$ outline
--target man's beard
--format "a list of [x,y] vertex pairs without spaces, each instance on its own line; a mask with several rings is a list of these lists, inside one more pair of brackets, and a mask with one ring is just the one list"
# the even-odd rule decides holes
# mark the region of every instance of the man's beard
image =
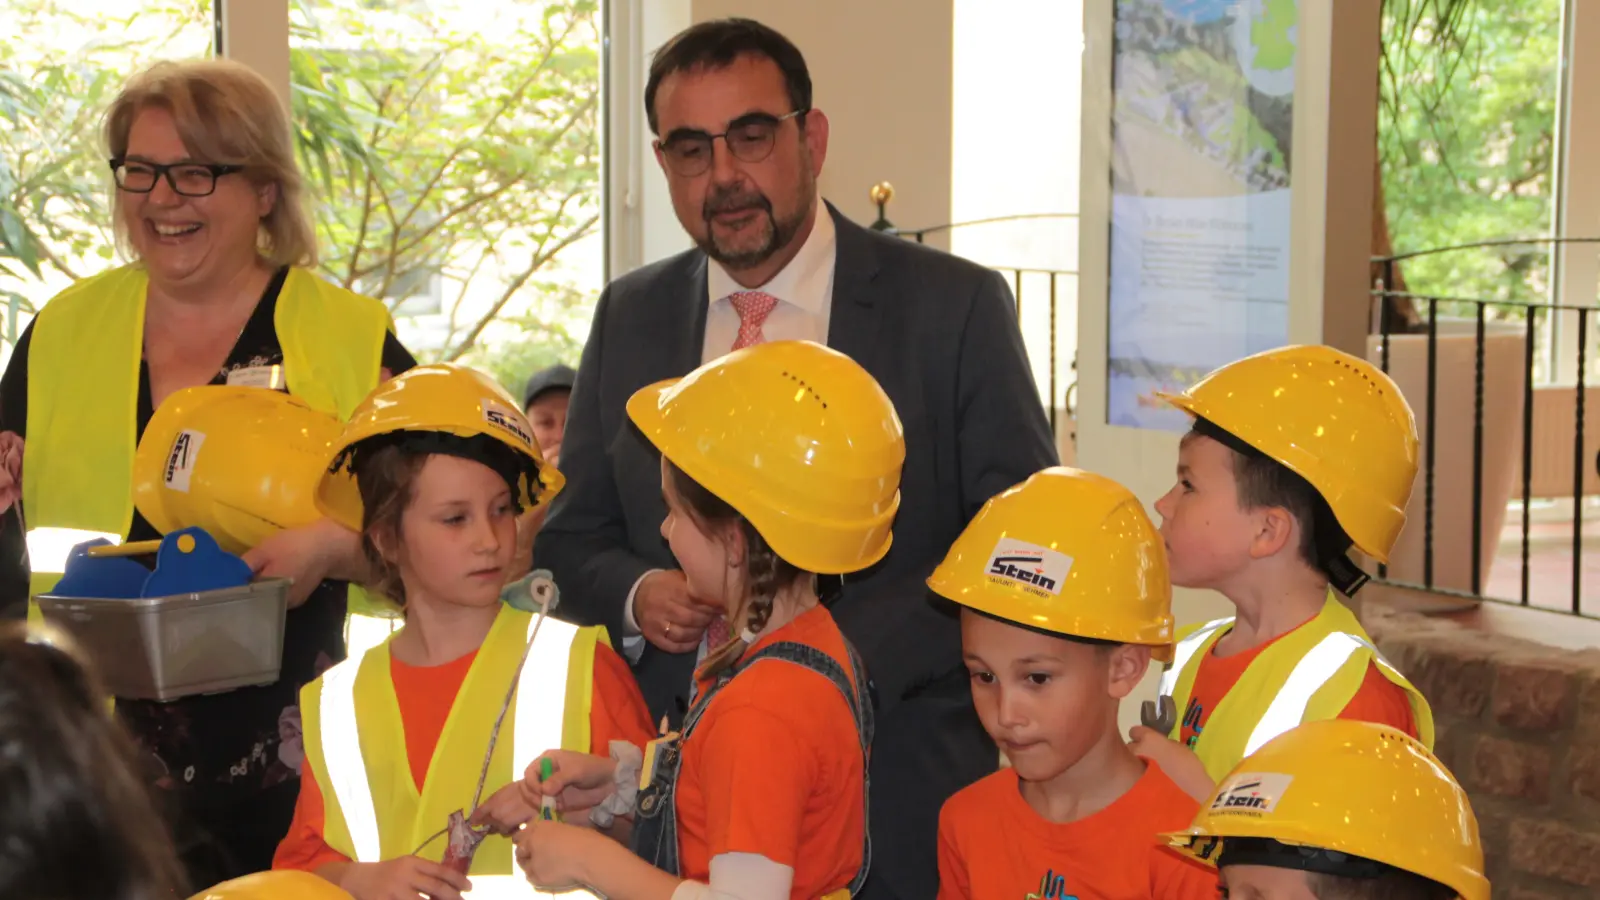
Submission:
[[[712,259],[733,270],[747,269],[761,265],[792,242],[801,228],[809,211],[804,205],[791,219],[779,221],[774,214],[771,202],[758,191],[741,192],[730,190],[713,192],[705,201],[703,214],[707,227],[705,238],[697,242],[698,246]],[[759,210],[763,215],[757,219],[763,233],[755,245],[743,248],[732,248],[719,243],[712,218],[721,213],[750,211]]]

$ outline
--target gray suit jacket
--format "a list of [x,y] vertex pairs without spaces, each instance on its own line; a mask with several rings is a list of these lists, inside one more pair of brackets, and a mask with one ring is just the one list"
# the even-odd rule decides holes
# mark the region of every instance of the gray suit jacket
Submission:
[[[878,716],[870,769],[872,872],[858,900],[925,900],[937,893],[936,830],[941,804],[954,792],[997,768],[998,754],[975,715],[961,656],[959,622],[949,605],[933,597],[923,582],[988,497],[1059,461],[1025,356],[1010,290],[998,273],[906,240],[871,232],[844,219],[830,206],[837,228],[837,252],[828,344],[864,365],[891,397],[905,428],[907,454],[891,552],[871,570],[846,577],[830,611],[860,652],[873,683]],[[659,530],[664,514],[657,453],[625,416],[625,402],[640,387],[688,373],[700,365],[708,303],[706,256],[695,250],[630,273],[611,284],[600,300],[571,401],[561,457],[568,485],[556,499],[535,547],[535,565],[553,570],[562,592],[563,618],[606,626],[619,638],[626,595],[642,574],[650,568],[677,568]],[[686,710],[695,654],[666,654],[649,645],[634,670],[654,717],[677,721]]]
[[[878,380],[894,403],[905,429],[907,453],[892,551],[871,571],[846,577],[833,613],[868,665],[882,712],[962,666],[958,627],[952,615],[931,602],[923,582],[982,503],[995,494],[1059,460],[1025,355],[1010,291],[1000,274],[903,239],[871,232],[843,218],[829,205],[837,227],[837,256],[828,344],[856,360]],[[571,401],[561,459],[568,486],[556,499],[536,545],[536,565],[553,570],[563,595],[564,617],[605,625],[620,638],[625,597],[645,570],[676,567],[658,528],[666,512],[660,493],[657,454],[626,418],[625,403],[636,390],[659,380],[681,376],[700,365],[708,302],[705,254],[691,251],[638,270],[611,283],[599,302]],[[635,669],[655,717],[680,715],[692,674],[693,654],[668,655],[651,646]]]

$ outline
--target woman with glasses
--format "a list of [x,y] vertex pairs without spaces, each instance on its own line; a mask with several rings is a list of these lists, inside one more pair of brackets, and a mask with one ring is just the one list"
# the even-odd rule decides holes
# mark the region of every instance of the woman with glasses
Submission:
[[[344,417],[383,379],[415,364],[395,338],[383,303],[335,287],[312,273],[317,254],[285,107],[266,80],[238,63],[211,60],[157,65],[133,78],[106,112],[104,132],[114,184],[113,231],[131,263],[80,281],[51,299],[22,334],[0,385],[0,461],[20,456],[20,513],[0,531],[0,581],[28,581],[30,598],[53,587],[69,547],[100,534],[134,542],[160,536],[132,504],[132,468],[137,441],[164,398],[193,385],[232,384],[289,391],[319,409]],[[116,712],[137,740],[148,777],[163,793],[192,883],[209,884],[270,867],[273,850],[292,819],[301,762],[297,692],[343,655],[348,583],[364,577],[357,535],[330,521],[272,536],[245,556],[260,575],[293,578],[279,683],[161,704],[119,699]]]

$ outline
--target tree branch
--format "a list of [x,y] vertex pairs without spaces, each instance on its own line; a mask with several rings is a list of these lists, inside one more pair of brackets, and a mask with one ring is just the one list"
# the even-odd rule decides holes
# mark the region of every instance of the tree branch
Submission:
[[595,214],[584,221],[550,248],[540,250],[534,257],[531,263],[510,282],[488,312],[473,327],[456,347],[445,357],[450,361],[457,361],[471,348],[490,322],[494,319],[522,286],[551,259],[573,243],[588,235],[599,221],[599,215]]

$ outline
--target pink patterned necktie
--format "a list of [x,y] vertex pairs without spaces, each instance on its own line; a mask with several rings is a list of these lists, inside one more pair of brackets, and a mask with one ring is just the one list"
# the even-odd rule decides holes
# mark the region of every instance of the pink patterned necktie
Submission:
[[728,298],[741,319],[737,338],[732,349],[737,350],[766,342],[762,329],[765,321],[777,305],[779,299],[769,294],[759,291],[736,292]]
[[[732,351],[764,343],[766,338],[762,330],[765,321],[778,304],[778,298],[758,290],[733,293],[729,298],[740,319],[740,327]],[[729,639],[730,627],[725,618],[719,617],[711,621],[706,633],[706,648],[709,653],[722,645]]]

